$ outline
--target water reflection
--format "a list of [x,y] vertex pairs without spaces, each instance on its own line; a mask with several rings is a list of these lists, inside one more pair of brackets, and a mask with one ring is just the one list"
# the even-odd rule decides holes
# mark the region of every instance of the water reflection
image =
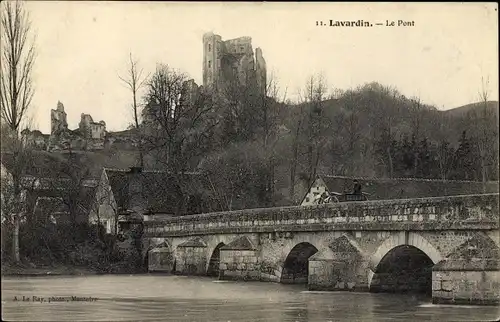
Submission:
[[[221,282],[210,278],[155,275],[139,275],[131,276],[116,275],[112,276],[21,278],[3,278],[2,285],[2,320],[87,321],[232,321],[359,321],[400,320],[439,321],[494,321],[498,316],[498,308],[492,307],[460,306],[446,306],[432,305],[429,298],[416,297],[408,295],[337,292],[310,292],[302,285],[289,285],[255,282]],[[15,296],[47,298],[52,296],[72,298],[71,296],[99,298],[97,301],[33,302],[13,301]]]

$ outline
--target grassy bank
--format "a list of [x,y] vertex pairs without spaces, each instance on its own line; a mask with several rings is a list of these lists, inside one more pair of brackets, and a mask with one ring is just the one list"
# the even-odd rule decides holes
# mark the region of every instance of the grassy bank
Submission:
[[100,267],[86,266],[76,266],[69,264],[60,263],[49,265],[36,265],[32,263],[26,263],[26,262],[17,264],[9,263],[2,263],[1,270],[1,276],[40,276],[63,275],[73,276],[74,275],[80,276],[85,275],[110,274],[128,274],[143,273],[148,270],[144,267],[130,264],[129,262],[124,261],[110,264],[105,267],[101,266]]
[[2,264],[1,275],[4,276],[65,276],[63,275],[72,276],[79,276],[105,274],[125,274],[144,273],[146,270],[138,269],[131,269],[127,267],[116,265],[111,266],[108,271],[86,267],[77,267],[65,265],[38,266],[16,265],[8,264],[6,265]]
[[65,265],[52,265],[48,266],[42,265],[40,266],[31,264],[19,263],[21,264],[3,263],[1,268],[1,272],[2,276],[40,276],[63,275],[93,275],[103,273],[91,268],[85,267],[77,267]]

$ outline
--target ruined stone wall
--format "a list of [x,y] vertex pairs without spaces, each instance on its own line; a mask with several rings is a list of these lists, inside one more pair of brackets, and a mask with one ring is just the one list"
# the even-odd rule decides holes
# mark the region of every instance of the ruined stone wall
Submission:
[[91,115],[82,113],[81,116],[81,120],[79,124],[80,133],[82,134],[84,138],[91,139],[96,139],[103,140],[105,136],[106,132],[106,126],[104,121],[94,122]]
[[41,132],[37,130],[31,131],[27,129],[26,129],[21,132],[21,133],[23,140],[27,145],[36,150],[46,150],[48,146],[49,142],[49,135],[45,135],[41,133]]
[[[22,131],[23,140],[36,150],[59,151],[66,151],[70,149],[77,151],[97,151],[106,149],[125,150],[137,150],[140,139],[138,135],[129,131],[123,131],[115,133],[108,133],[106,130],[106,124],[104,121],[94,122],[90,114],[82,113],[78,129],[74,130],[68,129],[67,116],[62,103],[58,102],[57,108],[51,110],[51,135],[42,134],[39,130],[30,131],[26,129]],[[191,80],[186,82],[186,98],[194,102],[198,93],[198,86]]]
[[225,41],[224,42],[224,50],[225,54],[246,54],[253,55],[253,51],[251,41],[252,43],[252,41],[251,37],[240,37],[238,38]]
[[55,110],[53,108],[51,111],[51,134],[55,134],[68,129],[67,118],[67,116],[64,110],[64,105],[59,101]]
[[208,87],[214,86],[218,88],[222,88],[235,83],[240,86],[252,86],[258,89],[262,94],[265,82],[266,67],[260,47],[254,55],[251,37],[241,37],[234,39],[223,41],[221,37],[212,33],[206,33],[203,37],[203,50],[204,54],[203,67],[203,86]]

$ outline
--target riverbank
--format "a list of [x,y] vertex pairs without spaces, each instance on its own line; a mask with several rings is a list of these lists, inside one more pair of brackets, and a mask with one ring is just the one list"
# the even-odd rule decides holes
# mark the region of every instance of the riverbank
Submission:
[[92,275],[115,274],[137,274],[147,272],[147,270],[143,267],[134,267],[125,262],[114,263],[107,265],[105,269],[101,268],[60,264],[46,265],[39,265],[32,263],[21,262],[17,264],[10,263],[2,263],[1,272],[1,276],[43,276],[60,275],[77,276]]
[[88,275],[94,275],[101,274],[103,273],[89,268],[83,267],[73,267],[61,265],[47,266],[40,267],[36,267],[25,265],[2,265],[1,274],[3,276],[28,276],[32,277],[37,276],[65,275],[79,276]]

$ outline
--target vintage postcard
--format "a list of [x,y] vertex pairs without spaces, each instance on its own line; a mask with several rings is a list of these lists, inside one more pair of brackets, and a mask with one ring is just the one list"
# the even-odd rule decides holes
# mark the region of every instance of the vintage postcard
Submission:
[[493,321],[500,318],[498,11],[498,3],[377,3],[70,1],[6,1],[0,2],[1,205],[2,321],[376,321],[380,320]]

